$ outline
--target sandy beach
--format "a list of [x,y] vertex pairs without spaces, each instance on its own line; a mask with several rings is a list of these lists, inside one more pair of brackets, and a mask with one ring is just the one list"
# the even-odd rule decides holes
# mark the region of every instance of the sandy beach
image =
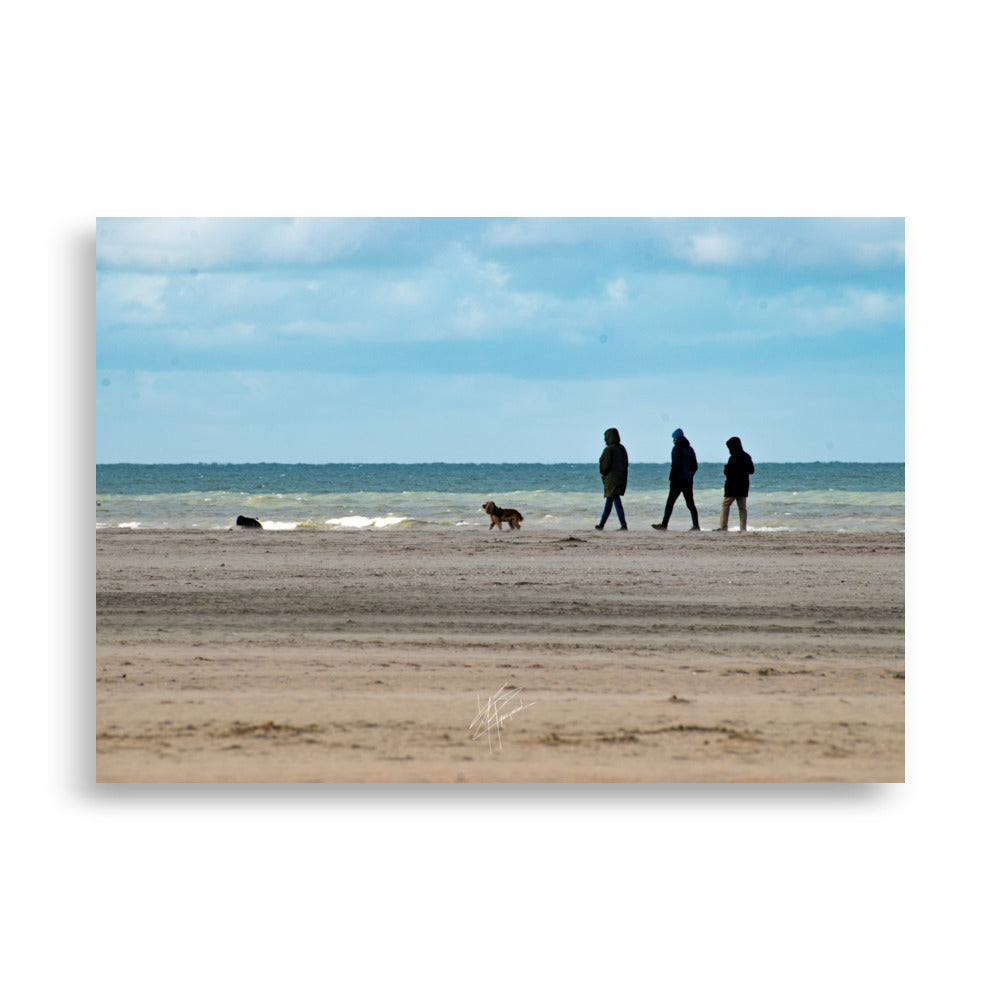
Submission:
[[904,537],[900,534],[605,531],[487,531],[230,532],[101,530],[97,535],[96,777],[98,781],[197,782],[896,782],[904,780]]

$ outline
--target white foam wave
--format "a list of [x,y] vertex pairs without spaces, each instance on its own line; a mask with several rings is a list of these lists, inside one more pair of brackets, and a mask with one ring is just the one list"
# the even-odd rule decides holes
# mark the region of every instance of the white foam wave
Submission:
[[332,527],[361,529],[366,528],[383,528],[397,525],[409,520],[405,517],[393,515],[378,517],[367,517],[356,515],[340,518],[329,518],[325,523]]

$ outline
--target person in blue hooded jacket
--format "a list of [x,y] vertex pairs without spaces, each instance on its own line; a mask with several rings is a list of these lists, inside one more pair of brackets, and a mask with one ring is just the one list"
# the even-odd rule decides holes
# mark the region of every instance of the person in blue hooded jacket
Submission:
[[676,499],[682,495],[692,518],[692,531],[700,531],[698,512],[694,502],[693,489],[693,480],[698,468],[696,453],[681,428],[677,428],[672,435],[674,443],[671,456],[670,487],[662,521],[651,526],[657,530],[666,530]]

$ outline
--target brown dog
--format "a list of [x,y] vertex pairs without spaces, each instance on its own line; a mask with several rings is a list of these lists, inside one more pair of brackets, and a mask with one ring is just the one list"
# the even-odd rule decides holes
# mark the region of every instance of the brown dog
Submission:
[[523,520],[523,516],[519,511],[512,509],[505,509],[498,507],[493,501],[488,501],[482,505],[484,509],[490,517],[490,531],[495,524],[502,532],[502,523],[507,522],[511,529],[520,529],[520,524]]

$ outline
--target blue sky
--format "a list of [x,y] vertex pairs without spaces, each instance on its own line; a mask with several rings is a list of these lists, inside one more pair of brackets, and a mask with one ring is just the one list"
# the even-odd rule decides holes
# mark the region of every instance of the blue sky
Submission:
[[705,462],[726,458],[725,439],[737,433],[758,461],[902,461],[904,456],[904,223],[897,219],[129,219],[97,220],[97,462],[590,461],[600,452],[605,427],[618,426],[633,461],[665,461],[673,428],[682,426]]

